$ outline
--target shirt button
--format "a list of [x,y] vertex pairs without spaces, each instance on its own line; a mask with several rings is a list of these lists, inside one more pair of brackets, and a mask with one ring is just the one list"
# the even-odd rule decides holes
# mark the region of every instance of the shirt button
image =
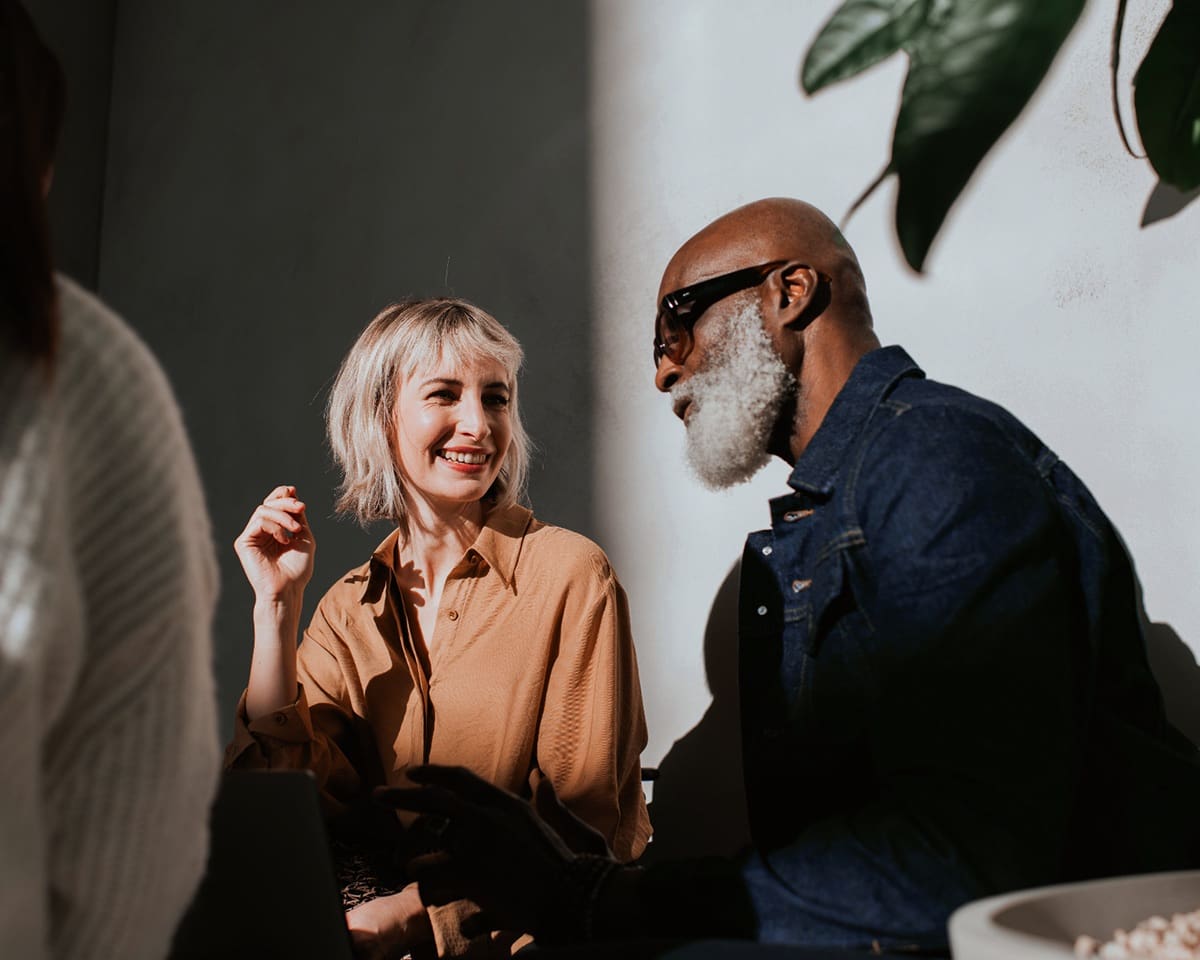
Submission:
[[812,582],[811,580],[794,580],[791,585],[793,592],[798,593],[810,587]]
[[811,515],[813,511],[810,509],[808,510],[799,510],[789,511],[784,514],[784,520],[787,522],[793,522]]
[[769,556],[773,553],[773,549],[770,545],[762,547],[762,554],[765,556]]
[[282,726],[287,723],[287,718],[285,714],[281,712],[277,712],[273,715],[273,719],[276,725]]
[[459,615],[458,611],[454,610],[450,610],[447,615],[451,621],[455,621],[458,619]]
[[757,614],[761,616],[766,615],[769,609],[764,605],[760,605],[757,609]]
[[471,563],[475,563],[479,558],[477,552],[472,549],[467,552],[466,556],[466,560]]

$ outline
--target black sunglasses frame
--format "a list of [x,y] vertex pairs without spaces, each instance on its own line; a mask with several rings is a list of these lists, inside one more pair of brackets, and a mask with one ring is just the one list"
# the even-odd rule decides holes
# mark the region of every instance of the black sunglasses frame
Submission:
[[692,342],[691,331],[703,312],[721,299],[764,282],[772,271],[788,261],[776,260],[737,270],[701,281],[666,294],[662,299],[657,313],[653,357],[656,370],[665,355],[674,363],[681,363],[690,351]]

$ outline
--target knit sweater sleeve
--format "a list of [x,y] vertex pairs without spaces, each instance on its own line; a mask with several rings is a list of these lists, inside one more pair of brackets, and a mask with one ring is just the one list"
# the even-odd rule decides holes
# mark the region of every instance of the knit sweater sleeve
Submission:
[[24,950],[0,949],[5,956],[162,958],[167,952],[174,929],[206,865],[208,812],[219,770],[211,657],[211,624],[216,592],[216,567],[203,493],[181,416],[160,368],[134,334],[96,300],[65,280],[60,285],[63,324],[61,349],[51,386],[40,400],[38,467],[46,482],[17,501],[8,498],[11,476],[4,471],[4,507],[25,517],[31,605],[17,621],[4,621],[6,653],[21,668],[0,697],[13,700],[29,719],[18,743],[0,745],[7,759],[17,755],[23,798],[5,832],[24,830],[22,857],[3,861],[4,903],[18,886],[30,916]]

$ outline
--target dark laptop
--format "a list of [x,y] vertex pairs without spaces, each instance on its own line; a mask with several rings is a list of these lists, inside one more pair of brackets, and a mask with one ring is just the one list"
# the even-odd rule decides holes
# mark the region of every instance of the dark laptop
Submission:
[[175,934],[170,960],[268,960],[275,957],[291,960],[352,960],[352,952],[314,778],[306,771],[225,772],[211,815],[211,848],[206,873]]

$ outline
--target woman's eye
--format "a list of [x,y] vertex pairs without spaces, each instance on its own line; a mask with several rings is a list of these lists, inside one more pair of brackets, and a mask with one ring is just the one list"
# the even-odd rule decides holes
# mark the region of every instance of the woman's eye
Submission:
[[492,394],[484,396],[484,401],[487,405],[500,408],[508,407],[509,401],[508,396],[501,394]]
[[448,389],[441,389],[431,393],[427,399],[434,399],[445,402],[453,402],[456,398],[454,392]]

